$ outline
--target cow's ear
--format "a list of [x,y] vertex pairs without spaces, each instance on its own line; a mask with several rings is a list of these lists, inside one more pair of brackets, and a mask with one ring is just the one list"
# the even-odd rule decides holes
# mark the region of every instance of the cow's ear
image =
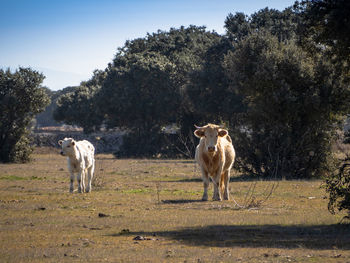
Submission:
[[62,145],[63,141],[64,140],[59,140],[58,143],[60,145]]
[[199,138],[203,137],[205,135],[204,130],[200,129],[196,129],[198,130],[195,130],[194,135]]
[[228,131],[224,129],[220,129],[218,132],[218,135],[221,137],[223,137],[227,135],[228,133]]
[[73,146],[75,145],[75,141],[73,140],[71,143],[72,147]]

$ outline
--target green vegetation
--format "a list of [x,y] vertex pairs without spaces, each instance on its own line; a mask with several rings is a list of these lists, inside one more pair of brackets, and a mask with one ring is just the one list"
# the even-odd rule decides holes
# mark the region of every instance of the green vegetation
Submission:
[[22,180],[42,180],[47,178],[36,177],[38,176],[32,176],[28,178],[29,177],[24,177],[13,175],[6,175],[4,176],[0,175],[0,180],[7,180],[11,181]]
[[22,180],[26,180],[26,178],[18,176],[12,175],[8,175],[4,176],[0,176],[0,180],[7,180],[11,181]]
[[95,69],[93,76],[90,80],[82,82],[80,86],[76,87],[68,87],[62,91],[63,94],[57,98],[56,106],[53,112],[53,116],[55,120],[60,122],[64,122],[65,124],[76,125],[83,127],[85,132],[90,132],[94,131],[102,124],[103,118],[100,112],[101,108],[96,106],[94,102],[94,96],[100,88],[100,84],[103,80],[105,76],[104,72]]
[[331,56],[334,63],[347,62],[341,66],[345,66],[348,70],[350,59],[349,39],[350,25],[349,17],[350,11],[350,5],[349,1],[343,0],[304,0],[297,4],[296,5],[296,11],[300,15],[302,23],[298,29],[299,33],[302,37],[300,39],[303,45],[308,47],[307,48],[311,51],[316,53],[323,49]]
[[40,85],[44,79],[43,75],[28,68],[20,68],[12,73],[9,69],[5,71],[0,68],[0,155],[0,162],[25,162],[29,160],[32,149],[30,146],[30,125],[34,118],[34,116],[44,110],[49,103],[49,99],[44,90]]
[[278,38],[265,31],[259,31],[248,36],[238,44],[235,51],[228,54],[225,58],[225,63],[231,83],[243,97],[248,110],[238,118],[238,125],[232,128],[231,135],[235,138],[240,164],[244,170],[252,174],[267,177],[306,178],[323,176],[329,167],[327,162],[330,157],[335,132],[348,110],[348,106],[344,104],[350,97],[348,82],[338,78],[340,74],[324,56],[311,56],[292,41],[280,42]]
[[46,92],[47,96],[49,96],[51,100],[51,103],[47,106],[43,112],[39,113],[36,117],[36,126],[42,127],[55,126],[59,126],[60,124],[59,122],[54,120],[53,118],[53,114],[57,107],[57,102],[58,98],[66,94],[67,93],[72,92],[74,91],[76,87],[67,87],[65,88],[57,91],[53,91],[47,88],[44,88],[45,92]]
[[348,154],[346,157],[337,161],[337,167],[340,167],[334,170],[332,174],[326,178],[326,183],[325,187],[329,195],[329,199],[328,208],[330,212],[334,214],[337,211],[343,211],[341,210],[347,211],[348,215],[345,217],[350,219],[350,157]]

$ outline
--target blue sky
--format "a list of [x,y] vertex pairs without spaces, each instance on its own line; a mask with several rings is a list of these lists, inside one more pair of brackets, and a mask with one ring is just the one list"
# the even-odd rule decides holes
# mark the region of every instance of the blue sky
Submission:
[[292,5],[295,0],[171,0],[151,0],[145,1],[135,0],[13,0],[0,0],[0,67],[15,69],[20,66],[33,68],[43,73],[46,77],[43,84],[53,90],[63,89],[67,86],[79,85],[80,81],[89,79],[94,69],[104,69],[111,62],[118,47],[122,47],[126,40],[131,40],[159,30],[168,30],[172,27],[189,26],[189,25],[206,26],[209,31],[214,30],[221,34],[225,33],[223,26],[226,16],[230,13],[243,12],[249,15],[265,7],[281,10]]

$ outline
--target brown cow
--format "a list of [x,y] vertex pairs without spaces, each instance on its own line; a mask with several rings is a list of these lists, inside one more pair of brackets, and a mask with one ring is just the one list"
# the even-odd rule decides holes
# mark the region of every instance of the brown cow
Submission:
[[201,169],[204,186],[204,191],[202,199],[204,201],[208,200],[209,175],[212,180],[214,185],[214,191],[213,200],[222,200],[222,191],[224,200],[229,200],[229,191],[228,187],[230,176],[230,170],[234,162],[235,156],[235,151],[233,147],[232,142],[227,130],[220,128],[220,126],[212,124],[208,124],[202,127],[194,126],[197,128],[194,133],[196,137],[200,138],[199,144],[196,148],[195,158]]

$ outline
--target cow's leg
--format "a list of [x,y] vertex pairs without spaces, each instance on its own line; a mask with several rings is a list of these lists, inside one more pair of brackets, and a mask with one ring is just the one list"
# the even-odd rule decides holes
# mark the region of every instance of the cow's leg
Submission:
[[223,172],[220,176],[220,181],[219,190],[221,194],[221,196],[224,200],[223,194],[224,196],[225,181],[225,172]]
[[91,182],[93,177],[94,171],[94,162],[93,160],[92,167],[91,165],[88,169],[88,187],[87,185],[86,191],[87,193],[90,192],[92,188],[91,187]]
[[216,177],[212,177],[213,185],[214,185],[214,189],[213,200],[217,201],[221,201],[222,200],[220,190],[220,180],[221,176],[214,176]]
[[74,184],[73,186],[74,182],[74,173],[72,172],[70,172],[70,193],[73,193],[74,189]]
[[79,173],[77,177],[78,185],[78,192],[81,193],[84,191],[82,182],[84,182],[84,173],[85,169],[80,169]]
[[85,192],[86,189],[85,184],[86,177],[87,173],[87,169],[85,167],[84,172],[82,178],[82,192]]
[[214,189],[213,200],[220,201],[222,200],[220,188],[222,171],[222,168],[219,168],[217,172],[213,174],[212,179],[214,187]]
[[230,170],[228,170],[224,172],[223,175],[224,188],[223,193],[223,199],[225,200],[229,200],[229,186],[230,174]]
[[208,173],[201,168],[202,172],[202,177],[204,189],[202,200],[203,201],[207,201],[208,199],[208,192],[209,182],[209,178]]

